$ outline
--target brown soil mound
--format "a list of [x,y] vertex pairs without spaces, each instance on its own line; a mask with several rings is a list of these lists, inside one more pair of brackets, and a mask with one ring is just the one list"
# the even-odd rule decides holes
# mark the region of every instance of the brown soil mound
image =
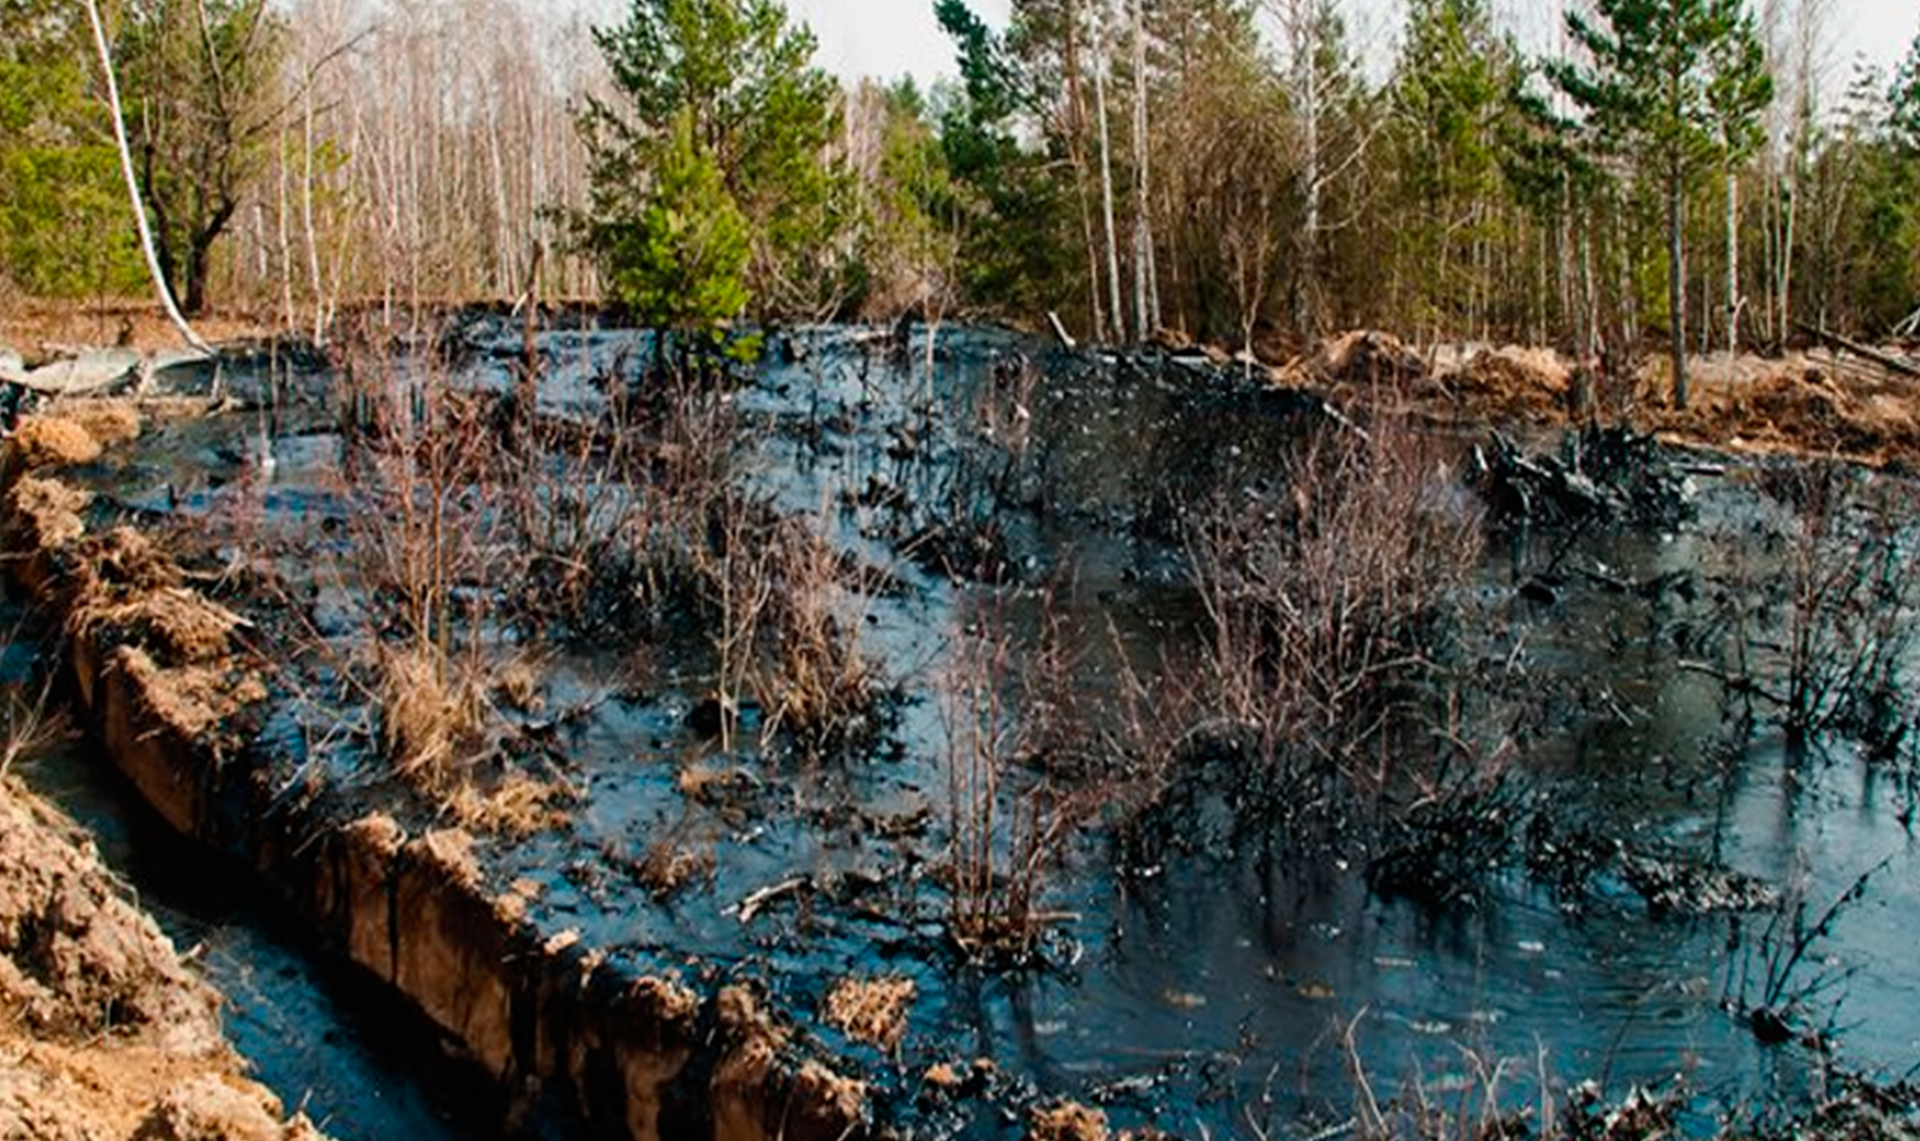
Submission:
[[1430,371],[1424,359],[1391,334],[1379,331],[1364,330],[1350,332],[1326,341],[1306,362],[1305,371],[1315,383],[1336,388],[1364,388],[1379,385],[1393,386],[1426,379]]
[[1821,368],[1784,365],[1754,382],[1718,394],[1712,405],[1685,417],[1674,417],[1673,428],[1689,430],[1709,440],[1753,450],[1839,456],[1876,464],[1920,459],[1920,403],[1912,393],[1889,390],[1875,391],[1846,381]]
[[[124,345],[146,352],[182,347],[182,339],[157,306],[121,303],[83,306],[50,302],[33,302],[0,310],[0,342],[40,356],[61,347]],[[196,317],[193,327],[202,336],[216,343],[265,335],[272,329],[244,316],[215,316]]]
[[302,1117],[286,1124],[272,1094],[242,1077],[240,1064],[221,1037],[218,995],[186,970],[157,926],[127,901],[78,829],[10,780],[0,780],[0,1137],[59,1139],[288,1141],[319,1136]]
[[1568,406],[1571,368],[1551,350],[1508,347],[1478,351],[1463,367],[1435,380],[1440,391],[1479,414],[1507,421],[1544,422],[1560,418]]

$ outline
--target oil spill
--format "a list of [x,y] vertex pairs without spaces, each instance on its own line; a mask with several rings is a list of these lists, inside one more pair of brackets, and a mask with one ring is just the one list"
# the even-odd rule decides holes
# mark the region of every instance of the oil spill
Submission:
[[[565,830],[483,847],[488,883],[536,885],[530,912],[543,929],[699,979],[758,978],[809,1036],[861,1062],[883,1091],[883,1118],[962,1136],[1000,1135],[1006,1105],[1067,1093],[1105,1104],[1120,1122],[1226,1135],[1246,1124],[1337,1118],[1350,1099],[1353,1059],[1386,1088],[1417,1074],[1430,1090],[1464,1088],[1477,1058],[1513,1071],[1507,1097],[1603,1075],[1619,1088],[1688,1073],[1697,1128],[1728,1107],[1795,1095],[1815,1060],[1764,1048],[1724,1004],[1751,983],[1762,916],[1656,915],[1613,857],[1627,850],[1719,865],[1801,891],[1816,911],[1884,857],[1865,902],[1836,921],[1810,969],[1841,975],[1838,1050],[1851,1065],[1902,1068],[1920,1048],[1920,982],[1904,964],[1915,930],[1913,846],[1898,817],[1912,778],[1837,743],[1816,761],[1796,760],[1766,728],[1719,749],[1727,703],[1675,639],[1714,620],[1703,603],[1613,590],[1674,575],[1705,582],[1743,560],[1759,504],[1740,472],[1700,480],[1696,521],[1666,533],[1611,529],[1498,543],[1474,590],[1479,655],[1523,664],[1547,704],[1527,732],[1526,788],[1593,828],[1603,850],[1577,901],[1513,864],[1489,869],[1465,906],[1439,908],[1367,889],[1364,849],[1253,844],[1217,818],[1218,842],[1187,843],[1141,866],[1112,840],[1120,805],[1090,815],[1045,878],[1045,907],[1062,915],[1029,965],[990,970],[954,954],[946,927],[956,731],[939,682],[981,628],[1006,630],[1015,671],[1040,668],[1050,629],[1078,630],[1071,687],[1103,719],[1137,673],[1180,669],[1205,621],[1180,536],[1206,503],[1282,490],[1286,460],[1329,419],[1320,403],[1186,363],[1070,354],[996,329],[923,330],[900,351],[888,340],[829,328],[786,331],[750,384],[735,394],[738,481],[782,514],[805,517],[873,586],[842,600],[864,651],[901,691],[883,748],[818,764],[778,749],[724,748],[692,716],[706,696],[697,653],[634,682],[615,647],[552,649],[547,703],[548,763],[577,794]],[[154,431],[94,480],[129,512],[196,525],[243,515],[292,594],[322,588],[311,550],[337,550],[349,503],[332,373],[250,376],[229,378],[264,409]],[[542,414],[591,423],[652,352],[643,335],[588,326],[543,334]],[[366,799],[404,796],[372,761],[364,703],[314,677],[300,754]],[[918,989],[906,1046],[893,1056],[850,1042],[816,1018],[830,981],[847,974],[904,973]],[[480,395],[511,392],[520,331],[475,315],[443,362],[402,365]],[[981,1102],[920,1095],[928,1066],[993,1061]],[[350,643],[356,628],[349,619],[320,625],[323,640]],[[1516,586],[1549,575],[1562,586],[1525,598]]]

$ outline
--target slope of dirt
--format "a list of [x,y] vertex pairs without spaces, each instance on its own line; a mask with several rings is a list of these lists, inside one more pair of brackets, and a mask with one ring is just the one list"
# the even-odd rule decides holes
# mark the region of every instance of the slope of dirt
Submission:
[[1779,357],[1709,355],[1690,361],[1691,405],[1684,411],[1671,407],[1665,362],[1652,358],[1629,379],[1608,381],[1591,362],[1585,366],[1547,348],[1509,346],[1420,352],[1383,332],[1351,332],[1334,338],[1274,373],[1277,384],[1321,390],[1337,402],[1482,427],[1559,427],[1591,417],[1659,435],[1671,442],[1741,453],[1841,458],[1876,466],[1920,467],[1920,384],[1866,360],[1821,350],[1789,353]]
[[244,1076],[242,1063],[221,1036],[219,996],[188,970],[153,920],[130,903],[78,828],[10,779],[0,779],[0,1137],[52,1141],[283,1141],[321,1137],[302,1115],[286,1119],[275,1096]]

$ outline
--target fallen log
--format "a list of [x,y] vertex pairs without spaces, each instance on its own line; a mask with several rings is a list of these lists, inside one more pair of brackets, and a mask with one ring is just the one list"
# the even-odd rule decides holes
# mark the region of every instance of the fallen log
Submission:
[[1067,330],[1056,312],[1048,311],[1047,318],[1050,328],[1060,347],[1070,351],[1076,348],[1076,341]]
[[1920,364],[1901,357],[1897,357],[1866,346],[1846,337],[1800,321],[1794,321],[1795,327],[1835,349],[1852,353],[1875,363],[1892,372],[1911,378],[1920,379]]

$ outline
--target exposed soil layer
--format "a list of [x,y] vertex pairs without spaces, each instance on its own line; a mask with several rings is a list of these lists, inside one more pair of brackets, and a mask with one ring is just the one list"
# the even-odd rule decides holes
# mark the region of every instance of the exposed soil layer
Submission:
[[322,1136],[299,1114],[289,1119],[272,1094],[251,1080],[221,1034],[220,998],[191,972],[151,918],[135,907],[97,859],[84,833],[10,778],[0,779],[0,1136],[35,1141],[292,1141]]
[[1544,347],[1488,346],[1421,353],[1386,332],[1357,332],[1341,335],[1274,372],[1276,383],[1328,392],[1341,404],[1383,407],[1466,425],[1563,427],[1595,420],[1657,434],[1674,443],[1746,454],[1841,458],[1876,466],[1920,467],[1920,382],[1897,374],[1873,362],[1823,350],[1793,351],[1777,357],[1711,355],[1690,362],[1691,404],[1683,410],[1671,406],[1664,364],[1655,361],[1610,377],[1599,362],[1578,362]]

